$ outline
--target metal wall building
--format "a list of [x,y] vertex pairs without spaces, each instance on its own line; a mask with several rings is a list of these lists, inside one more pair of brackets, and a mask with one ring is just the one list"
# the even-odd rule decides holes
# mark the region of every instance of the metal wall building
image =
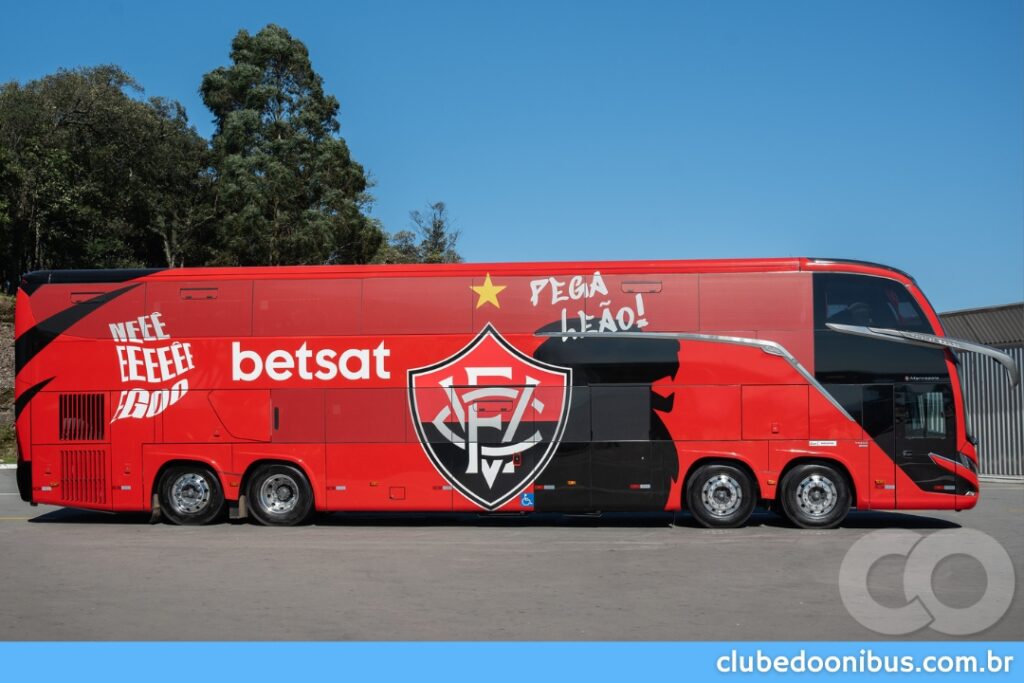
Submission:
[[[1005,370],[993,361],[980,355],[967,353],[959,355],[966,399],[969,429],[978,442],[981,475],[1024,478],[1024,381],[1011,389]],[[999,348],[1012,356],[1019,366],[1024,370],[1024,303],[950,312],[940,315],[946,335]]]

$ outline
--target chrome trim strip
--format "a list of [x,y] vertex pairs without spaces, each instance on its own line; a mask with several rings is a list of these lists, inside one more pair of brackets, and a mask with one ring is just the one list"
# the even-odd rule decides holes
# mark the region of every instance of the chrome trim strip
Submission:
[[856,421],[845,409],[785,347],[774,341],[740,337],[689,333],[651,332],[579,332],[568,330],[564,332],[537,332],[535,336],[546,337],[560,337],[564,340],[571,338],[601,338],[608,339],[621,338],[646,339],[667,339],[691,341],[701,341],[715,343],[726,343],[759,348],[765,353],[783,358],[812,386],[837,409],[851,421]]
[[931,451],[929,451],[928,456],[933,460],[943,460],[957,466],[963,467],[963,464],[958,462],[954,459]]
[[994,348],[973,342],[923,333],[892,329],[832,323],[825,323],[829,329],[843,333],[932,348],[946,348],[983,355],[992,359],[1001,364],[1006,371],[1012,388],[1020,383],[1020,370],[1012,357]]

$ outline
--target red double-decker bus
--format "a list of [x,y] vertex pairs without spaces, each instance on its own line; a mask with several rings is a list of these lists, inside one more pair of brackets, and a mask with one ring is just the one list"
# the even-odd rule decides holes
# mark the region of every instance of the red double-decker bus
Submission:
[[795,258],[742,260],[184,269],[34,272],[23,277],[16,304],[16,420],[19,489],[25,501],[111,511],[151,511],[176,524],[197,524],[247,515],[265,524],[296,525],[316,511],[394,511],[563,512],[687,510],[704,526],[732,527],[744,524],[757,503],[768,505],[802,527],[832,528],[857,509],[968,509],[978,503],[977,453],[966,428],[956,353],[980,352],[1003,364],[1016,382],[1019,369],[997,350],[944,337],[938,318],[912,278],[893,268],[861,262]]

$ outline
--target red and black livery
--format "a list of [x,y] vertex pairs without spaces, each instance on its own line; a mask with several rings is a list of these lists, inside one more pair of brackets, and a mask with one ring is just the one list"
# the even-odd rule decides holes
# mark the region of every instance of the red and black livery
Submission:
[[848,509],[968,509],[978,502],[977,458],[966,428],[956,354],[982,352],[1018,372],[999,352],[945,337],[936,314],[911,277],[893,268],[856,261],[795,259],[247,268],[37,272],[24,276],[16,303],[16,418],[19,490],[26,501],[112,511],[153,511],[182,524],[220,520],[229,509],[273,525],[299,523],[313,511],[532,511],[687,510],[709,527],[742,525],[760,501],[805,527],[830,527],[842,521]]

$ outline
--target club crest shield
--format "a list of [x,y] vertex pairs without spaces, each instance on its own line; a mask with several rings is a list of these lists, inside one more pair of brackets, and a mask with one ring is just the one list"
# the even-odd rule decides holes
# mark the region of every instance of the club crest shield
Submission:
[[544,363],[519,352],[488,323],[470,344],[438,363],[408,371],[410,413],[420,441],[428,457],[437,470],[455,489],[485,510],[495,510],[517,496],[543,472],[559,445],[568,417],[572,384],[572,369]]

